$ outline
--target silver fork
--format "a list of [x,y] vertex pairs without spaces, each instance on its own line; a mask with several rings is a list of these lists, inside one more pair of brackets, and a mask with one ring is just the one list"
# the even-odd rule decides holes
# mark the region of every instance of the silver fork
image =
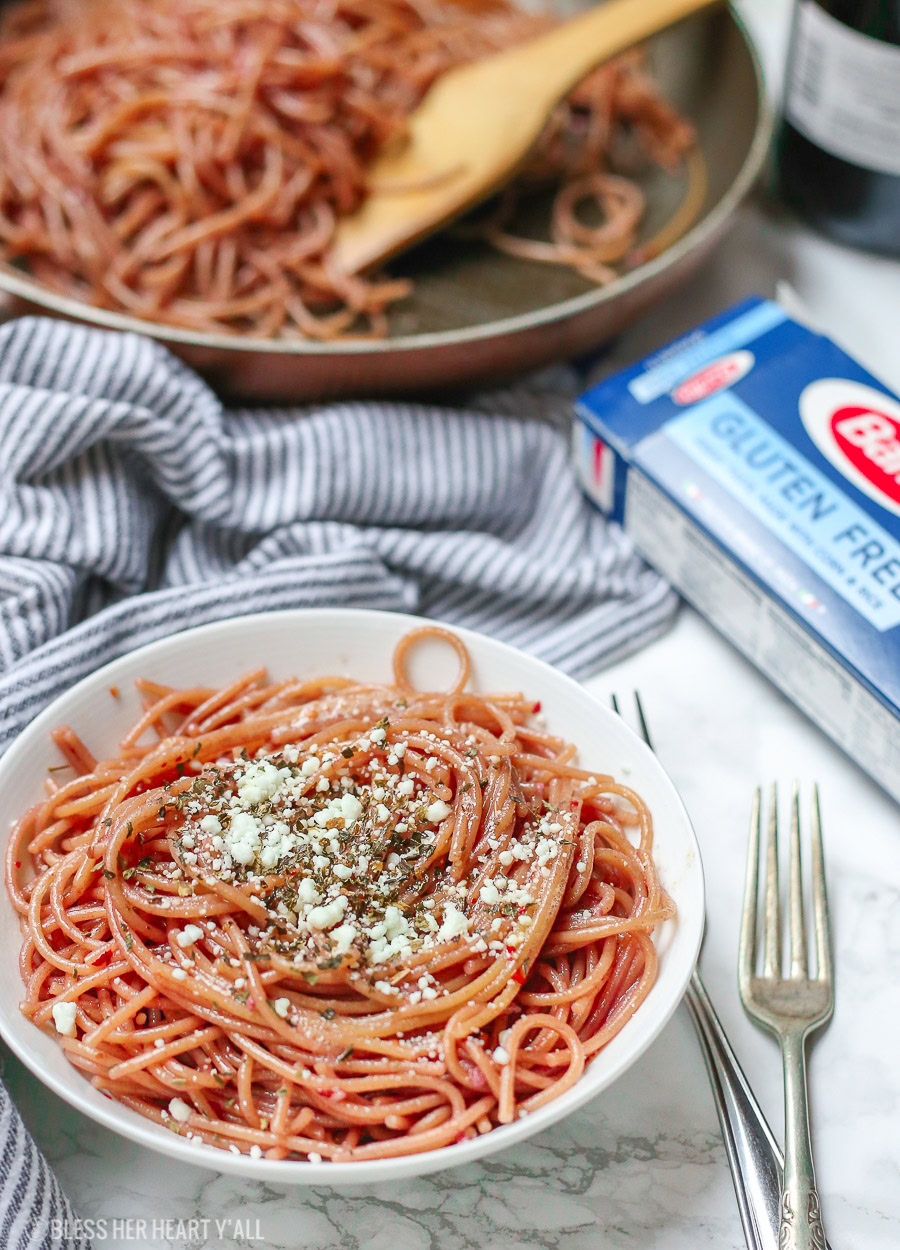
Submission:
[[[709,1077],[733,1182],[741,1222],[748,1250],[778,1250],[783,1159],[779,1147],[732,1048],[696,968],[684,997],[695,1027]],[[634,695],[641,736],[652,751],[653,747],[640,697],[635,690]],[[617,698],[612,695],[612,709],[621,715]]]
[[773,785],[769,819],[762,938],[764,952],[762,976],[757,974],[757,915],[762,795],[757,789],[750,833],[745,894],[739,954],[739,989],[744,1008],[751,1018],[774,1033],[780,1041],[784,1070],[785,1127],[785,1165],[780,1207],[780,1245],[783,1250],[823,1250],[825,1240],[815,1179],[809,1126],[805,1042],[811,1032],[825,1025],[832,1015],[834,998],[830,932],[823,858],[818,787],[813,789],[811,852],[811,880],[817,966],[814,978],[809,974],[801,869],[799,791],[795,784],[792,796],[789,893],[790,975],[782,976],[782,949],[779,892],[777,792]]

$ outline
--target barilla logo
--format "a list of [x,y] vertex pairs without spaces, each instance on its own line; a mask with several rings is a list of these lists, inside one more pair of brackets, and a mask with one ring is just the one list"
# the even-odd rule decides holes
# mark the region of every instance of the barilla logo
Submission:
[[880,390],[849,379],[826,378],[808,385],[800,395],[799,408],[804,427],[820,452],[857,488],[891,512],[900,515],[900,403]]
[[672,401],[681,406],[692,405],[713,394],[732,385],[746,375],[756,362],[752,352],[745,350],[738,350],[721,357],[708,364],[678,385],[671,393]]

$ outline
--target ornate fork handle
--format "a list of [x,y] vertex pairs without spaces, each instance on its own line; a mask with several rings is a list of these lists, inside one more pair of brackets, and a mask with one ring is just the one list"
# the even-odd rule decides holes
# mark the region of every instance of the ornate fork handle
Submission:
[[[783,948],[779,875],[777,792],[773,786],[768,824],[763,901],[759,898],[762,811],[761,791],[756,792],[748,842],[748,861],[739,953],[739,991],[749,1017],[778,1037],[783,1063],[785,1114],[785,1162],[779,1214],[779,1250],[824,1250],[825,1240],[816,1185],[809,1126],[805,1042],[811,1032],[828,1024],[834,1005],[834,979],[818,790],[814,786],[810,837],[812,910],[815,932],[816,972],[811,974],[802,881],[799,791],[795,784],[791,805],[790,866],[788,895],[790,940],[789,959]],[[758,972],[758,954],[763,968]]]
[[779,1250],[825,1250],[826,1245],[814,1173],[809,1129],[805,1053],[805,1031],[797,1030],[785,1035],[782,1041],[785,1086],[786,1150],[783,1185],[780,1204],[780,1225]]

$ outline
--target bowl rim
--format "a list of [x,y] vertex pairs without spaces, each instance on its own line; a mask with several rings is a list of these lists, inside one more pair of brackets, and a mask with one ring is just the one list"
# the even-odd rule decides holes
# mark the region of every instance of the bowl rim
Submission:
[[136,333],[162,343],[237,355],[243,353],[309,357],[373,357],[465,345],[521,333],[575,317],[585,311],[609,304],[679,264],[707,237],[715,237],[751,190],[764,165],[774,127],[775,113],[769,100],[759,51],[744,19],[730,6],[717,12],[694,15],[704,19],[719,16],[730,20],[743,42],[753,71],[756,90],[756,125],[739,172],[720,198],[678,239],[657,256],[604,286],[530,311],[456,329],[404,334],[380,339],[352,339],[329,341],[302,339],[266,339],[247,336],[199,332],[142,319],[112,310],[98,308],[50,289],[7,262],[0,262],[0,290],[84,325],[111,330]]
[[[144,660],[166,655],[187,639],[225,636],[250,623],[320,627],[339,618],[365,626],[367,621],[396,622],[398,638],[409,629],[439,625],[454,632],[474,651],[486,648],[525,662],[571,697],[589,701],[642,758],[666,791],[669,815],[677,820],[685,839],[688,865],[684,888],[694,897],[679,922],[687,933],[678,980],[652,1026],[639,1033],[628,1050],[602,1078],[590,1081],[590,1065],[572,1088],[528,1116],[466,1141],[410,1155],[339,1163],[260,1159],[184,1139],[109,1098],[99,1097],[87,1079],[73,1067],[60,1075],[47,1069],[39,1052],[33,1051],[14,1026],[23,1022],[17,1002],[0,1003],[0,1037],[37,1080],[75,1109],[120,1136],[149,1149],[194,1166],[276,1184],[345,1187],[426,1174],[471,1163],[527,1139],[569,1115],[614,1083],[642,1056],[667,1025],[685,993],[697,961],[705,923],[705,883],[700,849],[693,826],[676,788],[655,754],[624,720],[572,678],[546,662],[504,642],[462,626],[450,625],[412,614],[373,609],[339,608],[298,608],[234,616],[174,633],[125,653],[84,677],[56,698],[32,720],[0,758],[0,784],[35,744],[49,741],[49,731],[59,723],[60,707],[95,687],[125,682]],[[4,888],[1,907],[11,908]]]

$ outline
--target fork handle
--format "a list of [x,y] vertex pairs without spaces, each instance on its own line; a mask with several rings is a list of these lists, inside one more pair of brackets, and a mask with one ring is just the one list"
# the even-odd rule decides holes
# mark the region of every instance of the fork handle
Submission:
[[748,1250],[778,1250],[782,1172],[782,1155],[770,1128],[730,1044],[698,973],[694,972],[685,997],[696,1029],[709,1076],[732,1177],[741,1221]]
[[780,1250],[823,1250],[826,1245],[814,1172],[809,1124],[807,1082],[806,1077],[805,1030],[792,1030],[782,1037],[785,1104],[785,1154],[784,1179],[781,1196],[779,1242]]

